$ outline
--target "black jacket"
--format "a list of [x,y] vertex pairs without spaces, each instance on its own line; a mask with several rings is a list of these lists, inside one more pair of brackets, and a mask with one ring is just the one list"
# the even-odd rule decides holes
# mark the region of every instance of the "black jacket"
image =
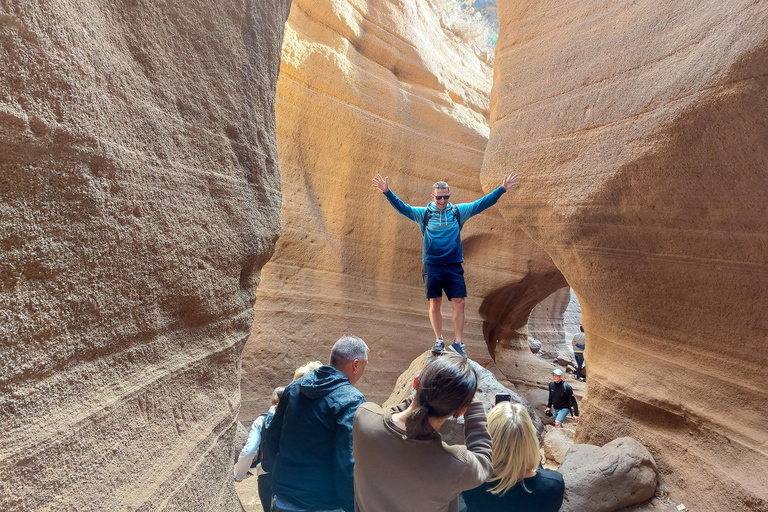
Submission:
[[558,409],[570,408],[575,416],[579,415],[578,405],[571,386],[563,381],[559,383],[551,382],[549,384],[549,397],[547,407]]
[[351,385],[348,378],[340,371],[330,366],[323,366],[287,386],[264,438],[263,470],[272,473],[273,491],[310,510],[329,510],[341,508],[349,512],[354,510],[352,439],[352,428],[356,410],[366,400],[361,392]]

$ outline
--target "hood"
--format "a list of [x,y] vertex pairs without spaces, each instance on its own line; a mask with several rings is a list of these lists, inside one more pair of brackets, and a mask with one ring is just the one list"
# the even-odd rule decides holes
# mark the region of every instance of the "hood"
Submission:
[[301,394],[311,399],[316,399],[324,396],[342,386],[350,383],[349,378],[342,372],[330,366],[325,365],[309,373],[301,379],[299,386]]
[[453,206],[452,203],[448,202],[444,210],[439,210],[436,205],[434,200],[427,205],[427,209],[430,213],[431,216],[437,216],[438,221],[439,225],[446,224],[448,223],[447,216],[447,212],[452,210]]

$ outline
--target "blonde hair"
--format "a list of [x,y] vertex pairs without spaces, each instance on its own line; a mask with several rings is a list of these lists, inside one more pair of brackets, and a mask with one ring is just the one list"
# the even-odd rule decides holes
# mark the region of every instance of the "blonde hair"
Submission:
[[294,381],[299,379],[304,376],[308,373],[315,370],[315,369],[319,368],[324,365],[319,361],[312,361],[300,367],[294,372],[293,379]]
[[[495,475],[488,482],[499,482],[489,491],[494,494],[502,495],[522,480],[527,471],[537,469],[541,459],[536,431],[528,412],[524,406],[507,402],[502,402],[494,407],[489,414],[487,426],[492,439],[492,461]],[[523,483],[523,488],[528,492]]]

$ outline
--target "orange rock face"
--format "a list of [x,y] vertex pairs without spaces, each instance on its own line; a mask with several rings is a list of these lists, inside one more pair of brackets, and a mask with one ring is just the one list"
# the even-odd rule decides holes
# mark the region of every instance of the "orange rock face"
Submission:
[[[444,179],[450,184],[453,202],[471,202],[483,195],[479,173],[488,136],[487,119],[492,70],[469,47],[443,30],[433,6],[424,0],[330,1],[295,0],[287,24],[277,101],[278,138],[283,194],[283,230],[273,258],[263,270],[252,337],[243,351],[243,417],[250,420],[266,408],[272,387],[287,384],[295,367],[317,358],[327,362],[332,343],[347,331],[362,337],[372,348],[371,361],[359,386],[371,401],[384,402],[402,370],[434,343],[421,276],[421,237],[418,226],[395,211],[378,190],[371,189],[371,177],[378,172],[389,176],[392,190],[408,204],[427,205],[433,182]],[[468,291],[465,339],[472,357],[485,364],[491,363],[484,339],[484,329],[493,330],[499,321],[495,311],[481,312],[484,297],[519,280],[555,269],[547,255],[519,230],[505,225],[496,206],[466,223],[463,234]],[[444,336],[453,336],[450,304],[443,301]],[[488,177],[486,187],[500,186],[504,171]]]
[[522,174],[521,186],[499,207],[510,224],[519,225],[547,250],[580,298],[587,338],[588,386],[577,440],[600,444],[622,435],[631,435],[649,447],[675,499],[705,510],[755,511],[768,509],[768,431],[765,427],[768,313],[767,249],[768,211],[768,10],[765,4],[752,2],[664,2],[651,0],[623,5],[596,1],[499,4],[501,34],[497,48],[490,137],[482,174],[484,184],[510,165]]
[[274,121],[274,94],[288,1],[228,4],[198,1],[175,3],[85,2],[4,2],[0,11],[0,315],[0,510],[241,510],[231,481],[232,445],[239,402],[239,355],[251,325],[259,269],[272,253],[279,228],[280,199]]

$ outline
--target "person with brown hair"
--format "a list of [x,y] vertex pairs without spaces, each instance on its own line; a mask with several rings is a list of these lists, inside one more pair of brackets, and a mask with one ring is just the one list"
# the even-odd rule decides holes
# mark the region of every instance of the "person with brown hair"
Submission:
[[[458,493],[478,486],[490,476],[492,471],[490,435],[486,429],[486,418],[482,403],[474,398],[477,389],[478,377],[469,360],[454,354],[447,354],[429,362],[412,384],[417,393],[393,409],[386,411],[379,406],[366,403],[359,408],[354,420],[353,435],[355,510],[359,512],[441,512],[458,510]],[[442,439],[438,431],[449,418],[457,418],[464,415],[466,445],[448,446]]]

